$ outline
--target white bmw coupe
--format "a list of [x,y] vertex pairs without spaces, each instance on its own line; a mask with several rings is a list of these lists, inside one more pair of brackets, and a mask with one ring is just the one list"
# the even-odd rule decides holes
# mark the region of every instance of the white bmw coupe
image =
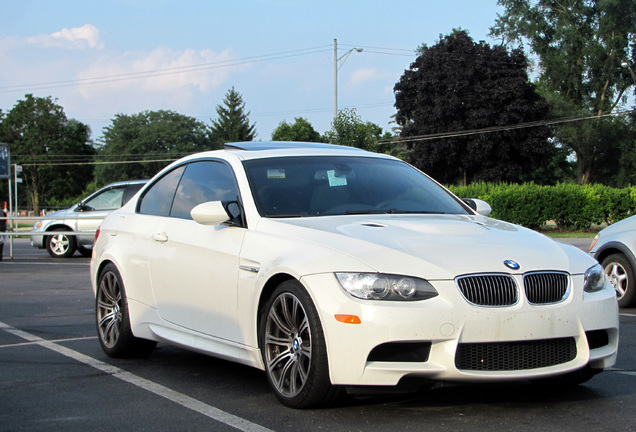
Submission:
[[161,171],[126,205],[107,216],[96,236],[91,265],[92,286],[96,296],[96,317],[99,340],[105,352],[113,357],[150,355],[157,342],[175,345],[263,369],[277,399],[289,407],[304,408],[332,403],[358,386],[396,386],[405,378],[424,378],[445,381],[555,380],[561,383],[581,383],[615,363],[618,344],[618,310],[615,292],[597,261],[583,252],[521,227],[489,218],[489,205],[477,200],[461,200],[426,175],[399,159],[353,148],[322,144],[271,142],[231,143],[223,150],[196,154],[179,160]]

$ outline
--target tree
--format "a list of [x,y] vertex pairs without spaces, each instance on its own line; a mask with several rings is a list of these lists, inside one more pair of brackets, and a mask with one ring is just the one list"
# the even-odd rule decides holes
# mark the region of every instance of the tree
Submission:
[[12,162],[23,166],[22,176],[24,180],[29,202],[35,213],[39,213],[41,202],[51,199],[64,199],[78,195],[92,179],[93,166],[82,162],[92,161],[95,151],[90,140],[90,127],[80,122],[67,118],[62,107],[51,96],[43,98],[27,94],[24,100],[18,101],[14,107],[7,113],[0,126],[0,142],[8,143],[12,153]]
[[600,180],[606,185],[614,187],[627,187],[636,184],[636,135],[636,124],[633,119],[626,116],[616,116],[603,120],[598,126],[598,133],[602,138],[613,145],[602,146],[603,153],[597,155],[595,166],[593,179]]
[[[115,181],[119,181],[151,178],[171,161],[192,153],[219,148],[211,142],[206,125],[194,118],[171,111],[160,110],[158,111],[146,111],[132,115],[117,114],[110,125],[104,128],[103,136],[99,141],[101,145],[98,155],[99,159],[106,163],[98,166],[95,177],[98,186]],[[107,164],[115,160],[129,163]]]
[[[458,136],[409,142],[408,161],[442,182],[467,184],[472,181],[517,181],[549,161],[551,148],[546,127],[514,128],[518,124],[541,121],[548,112],[548,104],[537,94],[526,73],[527,61],[521,50],[508,52],[502,47],[492,47],[484,42],[475,43],[464,30],[455,30],[451,35],[442,38],[432,47],[422,46],[416,59],[394,87],[397,112],[396,120],[401,129],[401,137],[415,137],[434,134],[454,134]],[[488,133],[478,131],[492,127]]]
[[554,106],[554,117],[568,117],[597,116],[593,121],[570,123],[559,126],[555,132],[556,138],[576,153],[579,184],[584,184],[595,180],[595,167],[601,163],[602,156],[610,153],[614,143],[601,133],[612,122],[602,117],[625,103],[624,92],[632,83],[629,71],[621,67],[621,63],[631,58],[632,64],[636,59],[636,3],[632,0],[498,0],[499,5],[504,7],[504,12],[499,14],[495,24],[491,29],[491,35],[500,38],[504,45],[522,47],[527,43],[530,49],[538,58],[539,73],[538,84],[540,91]]
[[218,115],[218,119],[212,121],[212,125],[210,128],[213,141],[221,145],[227,142],[234,142],[251,141],[256,137],[255,124],[250,125],[249,120],[249,112],[245,112],[245,104],[239,92],[235,91],[233,86],[226,94],[222,105],[217,105],[216,111]]
[[376,151],[378,146],[378,141],[382,135],[382,129],[377,125],[371,122],[363,122],[360,116],[356,113],[355,109],[345,109],[339,110],[337,116],[332,123],[332,129],[326,132],[324,137],[325,141],[333,144],[356,147],[362,149],[372,151]]
[[289,141],[312,142],[323,142],[320,133],[315,130],[309,121],[301,117],[297,117],[292,125],[283,120],[272,133],[271,138],[274,141]]

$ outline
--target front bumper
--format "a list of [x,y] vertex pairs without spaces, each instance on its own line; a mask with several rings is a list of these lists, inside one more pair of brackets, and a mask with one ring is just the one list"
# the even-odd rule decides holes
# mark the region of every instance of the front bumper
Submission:
[[[615,364],[618,342],[618,310],[614,291],[609,287],[595,294],[582,293],[583,275],[571,276],[572,291],[563,302],[535,307],[522,298],[517,304],[507,307],[483,307],[471,305],[462,297],[453,281],[432,281],[440,295],[432,299],[415,302],[396,302],[366,301],[355,299],[342,291],[332,273],[304,277],[302,281],[308,289],[317,307],[325,335],[332,383],[343,385],[396,385],[403,377],[413,376],[452,381],[474,381],[531,379],[563,374],[589,365],[600,370]],[[361,324],[343,324],[333,317],[337,314],[357,315]]]
[[32,247],[41,248],[39,249],[44,248],[44,235],[31,235],[30,238],[30,242]]

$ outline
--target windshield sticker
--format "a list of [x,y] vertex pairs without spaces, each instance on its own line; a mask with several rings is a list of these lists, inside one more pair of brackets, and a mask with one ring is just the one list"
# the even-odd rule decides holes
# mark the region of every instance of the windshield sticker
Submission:
[[285,169],[268,169],[267,172],[267,178],[270,179],[285,179]]
[[336,175],[336,171],[334,170],[329,170],[328,172],[327,170],[329,185],[331,187],[342,186],[346,186],[347,184],[347,179],[345,175],[344,174]]

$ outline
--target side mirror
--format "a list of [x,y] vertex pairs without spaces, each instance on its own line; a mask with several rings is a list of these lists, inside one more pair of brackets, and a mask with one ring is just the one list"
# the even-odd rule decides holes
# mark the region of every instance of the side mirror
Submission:
[[190,213],[193,219],[198,223],[203,225],[216,226],[221,225],[229,220],[230,218],[223,205],[220,201],[213,201],[207,202],[198,205],[193,208]]
[[76,209],[74,210],[77,211],[82,212],[86,210],[86,204],[85,206],[84,202],[80,201],[77,205]]
[[472,209],[477,213],[484,216],[490,216],[492,209],[490,205],[486,202],[482,200],[476,199],[462,199],[462,201],[468,205]]

